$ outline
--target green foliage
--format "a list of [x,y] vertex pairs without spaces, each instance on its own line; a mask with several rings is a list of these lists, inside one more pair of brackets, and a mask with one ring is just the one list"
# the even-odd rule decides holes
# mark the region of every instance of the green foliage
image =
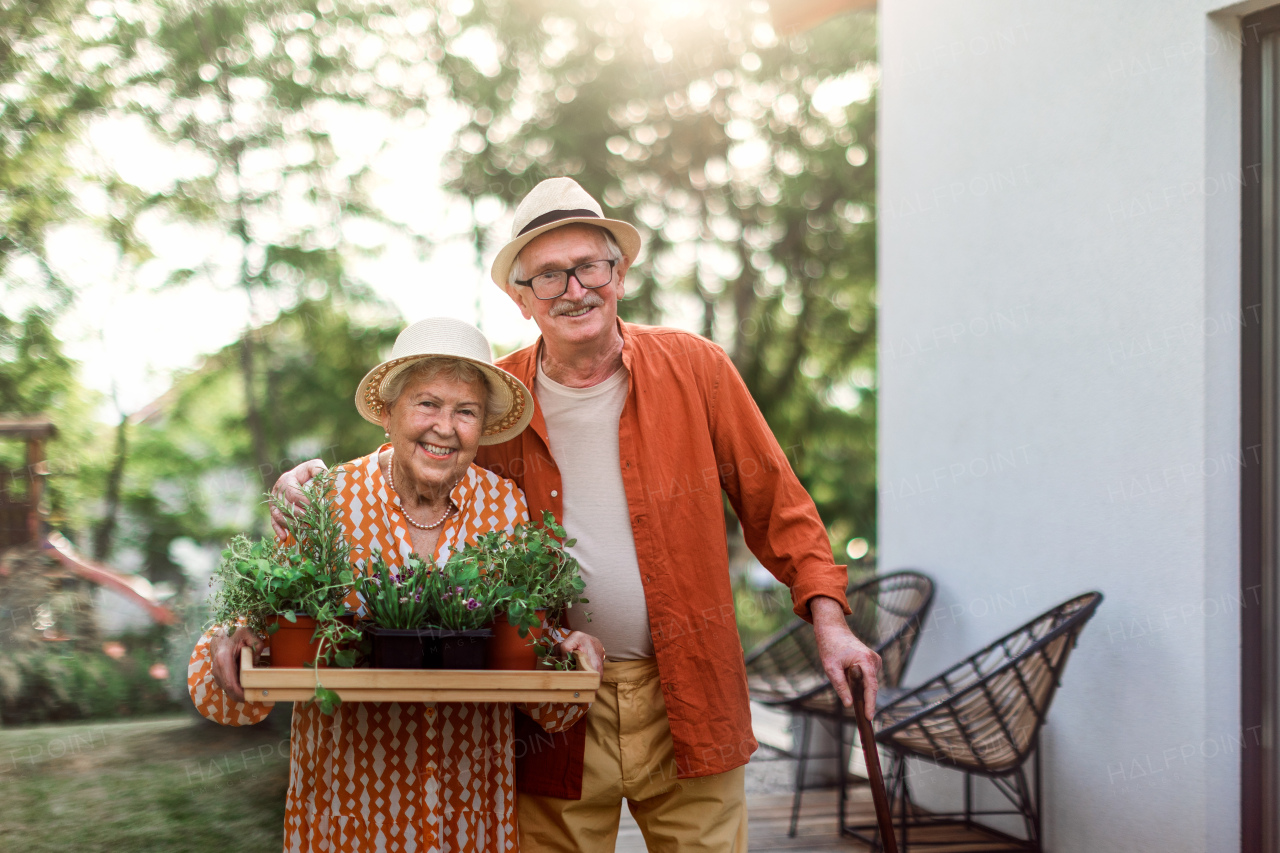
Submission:
[[179,707],[167,692],[165,682],[150,675],[150,655],[145,651],[135,651],[118,660],[97,652],[66,654],[56,650],[42,648],[29,651],[9,651],[0,653],[0,723],[6,726],[58,721],[122,718],[173,711]]
[[193,850],[256,851],[280,847],[289,775],[288,735],[273,723],[288,707],[284,706],[263,725],[217,728],[188,711],[161,718],[0,729],[0,749],[4,770],[0,774],[0,822],[5,828],[4,853],[39,853],[125,851],[132,853],[186,853]]
[[[220,231],[227,244],[236,248],[235,277],[201,267],[178,270],[171,280],[224,288],[230,283],[249,298],[251,317],[267,312],[263,301],[295,303],[310,294],[356,289],[346,273],[347,258],[362,250],[349,242],[344,221],[378,222],[384,218],[368,198],[369,162],[354,166],[340,157],[328,130],[339,115],[356,122],[372,109],[383,115],[398,115],[424,103],[420,79],[406,55],[379,51],[375,75],[367,57],[371,31],[383,31],[378,47],[391,48],[396,20],[402,10],[397,5],[333,0],[182,0],[146,4],[150,26],[135,29],[131,50],[147,61],[133,64],[123,108],[143,118],[156,138],[201,160],[205,166],[177,179],[149,202],[176,219]],[[274,463],[281,458],[269,421],[280,400],[263,368],[274,356],[268,341],[250,327],[236,344],[241,392],[239,401],[253,469],[263,487],[275,482]]]
[[238,531],[264,532],[267,512],[260,502],[262,479],[272,480],[301,460],[315,456],[338,463],[370,452],[381,436],[335,389],[354,389],[367,370],[379,362],[401,327],[393,309],[372,301],[355,301],[333,294],[299,304],[259,330],[259,341],[271,357],[261,360],[261,390],[274,402],[262,411],[273,462],[264,472],[258,469],[245,419],[239,345],[233,344],[208,357],[199,369],[177,377],[170,392],[131,428],[128,464],[122,490],[122,520],[115,547],[140,551],[150,580],[182,583],[181,570],[169,556],[173,541],[185,537],[200,543],[223,543]]
[[543,609],[553,621],[562,621],[567,610],[577,604],[590,602],[580,594],[585,590],[585,583],[580,576],[580,564],[565,550],[575,544],[550,512],[544,512],[541,526],[527,524],[517,525],[511,534],[498,530],[477,537],[477,541],[454,552],[450,560],[474,565],[492,587],[495,606],[524,637],[541,623],[535,612]]
[[423,590],[424,597],[432,603],[432,612],[428,625],[446,630],[461,631],[479,629],[492,622],[494,611],[492,589],[485,581],[477,565],[471,562],[451,557],[444,566],[438,566],[427,572]]
[[[452,95],[470,114],[445,165],[451,187],[469,197],[494,196],[512,206],[541,178],[570,174],[610,209],[608,214],[638,224],[646,238],[645,256],[628,276],[623,315],[642,322],[659,322],[675,313],[700,317],[702,333],[725,346],[840,545],[856,534],[875,542],[875,330],[874,125],[875,28],[868,16],[841,15],[805,34],[781,39],[771,29],[766,8],[733,0],[710,0],[681,9],[635,1],[553,0],[532,4],[479,1],[463,16],[440,12],[430,33],[446,50],[439,63]],[[491,41],[497,54],[496,68],[481,67],[464,46]]]
[[368,618],[379,627],[402,629],[432,628],[453,631],[464,631],[482,628],[491,622],[494,614],[494,589],[485,580],[475,562],[452,558],[444,566],[428,565],[416,555],[411,555],[401,568],[390,567],[378,553],[367,562],[364,573],[356,578],[355,587],[365,606]]
[[412,555],[399,570],[393,569],[382,559],[381,554],[375,554],[366,563],[363,574],[356,577],[355,590],[363,602],[367,618],[376,626],[394,629],[414,629],[426,627],[433,610],[433,602],[425,592],[425,587],[430,570],[417,555]]
[[[81,0],[37,0],[0,4],[0,78],[6,86],[0,105],[0,275],[11,295],[21,294],[29,305],[56,315],[71,299],[71,291],[50,266],[44,241],[51,227],[80,217],[72,198],[72,186],[77,176],[68,153],[89,117],[103,107],[111,89],[100,69],[112,50],[110,29],[88,15]],[[14,321],[27,312],[15,311],[8,299],[5,314]],[[25,267],[12,279],[14,263]]]
[[340,701],[336,693],[321,686],[318,666],[321,660],[348,667],[355,664],[355,650],[349,646],[361,638],[346,620],[345,599],[355,579],[350,560],[350,549],[345,539],[336,504],[332,470],[318,475],[303,487],[305,503],[299,507],[269,495],[269,501],[284,513],[291,536],[285,543],[262,539],[255,542],[240,534],[229,543],[209,584],[217,586],[211,601],[213,623],[230,631],[242,624],[260,634],[272,634],[279,624],[267,620],[277,616],[294,623],[299,615],[309,615],[318,623],[312,638],[320,640],[313,666],[317,667],[315,699],[323,712],[330,715]]
[[272,502],[285,513],[292,536],[288,543],[265,540],[252,541],[242,535],[235,537],[223,552],[221,562],[209,583],[217,586],[212,602],[213,623],[231,629],[242,623],[259,633],[269,633],[268,618],[278,615],[293,623],[299,613],[323,621],[335,618],[353,580],[350,557],[334,501],[332,472],[324,472],[305,485],[306,505],[297,506],[271,498]]

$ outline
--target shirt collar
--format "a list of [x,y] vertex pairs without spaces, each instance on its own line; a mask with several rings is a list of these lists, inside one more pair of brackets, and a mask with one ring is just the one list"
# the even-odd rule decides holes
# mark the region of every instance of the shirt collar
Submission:
[[[532,350],[532,358],[511,371],[531,389],[536,380],[537,368],[541,361],[542,353],[545,347],[544,336],[540,334]],[[631,373],[633,352],[631,325],[617,318],[615,322],[623,341],[622,357],[624,366]]]
[[[449,498],[458,509],[457,517],[464,515],[464,511],[479,489],[479,475],[477,466],[474,462],[468,466],[463,476],[450,492]],[[392,490],[386,478],[385,471],[379,461],[382,453],[391,448],[391,443],[384,443],[373,455],[374,466],[378,471],[382,486],[386,495],[386,499],[399,505],[400,501],[398,494]]]
[[465,510],[479,489],[479,473],[476,465],[473,461],[468,467],[464,475],[450,493],[450,499],[458,509],[457,517],[465,515]]

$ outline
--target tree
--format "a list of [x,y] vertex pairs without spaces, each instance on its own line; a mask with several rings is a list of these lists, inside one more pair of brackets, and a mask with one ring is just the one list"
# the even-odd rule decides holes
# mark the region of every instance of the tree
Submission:
[[[183,574],[170,555],[173,541],[185,537],[202,544],[220,544],[235,533],[266,526],[262,479],[248,427],[243,417],[240,342],[235,342],[206,358],[199,368],[177,378],[166,395],[133,418],[133,447],[121,491],[121,520],[118,545],[140,554],[150,580],[184,584]],[[286,455],[270,459],[271,471],[286,470],[302,460],[318,456],[333,464],[371,453],[381,442],[381,430],[361,418],[351,400],[364,374],[379,362],[402,328],[396,311],[366,294],[356,293],[304,301],[253,332],[263,351],[263,384],[273,390],[265,400],[264,413],[273,430],[268,439]]]
[[0,103],[0,276],[7,296],[5,314],[14,320],[24,312],[13,310],[18,301],[52,316],[65,307],[72,294],[49,264],[44,243],[49,227],[76,217],[70,186],[75,176],[67,155],[83,126],[84,117],[102,108],[109,91],[97,69],[109,49],[79,0],[34,0],[34,2],[0,4],[0,82],[4,87]]
[[622,308],[625,316],[644,322],[691,316],[703,334],[724,344],[826,520],[837,548],[855,534],[874,539],[874,104],[874,22],[854,15],[835,19],[803,37],[778,38],[761,6],[714,0],[681,10],[668,4],[555,0],[533,4],[477,0],[469,12],[456,17],[441,11],[432,32],[445,51],[439,63],[453,98],[471,110],[448,163],[451,188],[467,196],[493,195],[512,205],[541,178],[570,174],[618,215],[643,227],[648,249],[632,276],[636,287]]
[[144,117],[158,138],[197,157],[204,167],[178,179],[154,200],[172,215],[202,224],[216,241],[232,247],[233,263],[227,268],[215,260],[176,272],[174,281],[202,280],[212,286],[240,288],[248,299],[251,317],[238,344],[243,414],[262,485],[270,485],[278,474],[272,463],[284,454],[282,422],[268,402],[277,394],[263,365],[273,357],[259,330],[277,308],[326,291],[358,293],[346,271],[346,260],[355,251],[344,226],[354,220],[382,220],[366,197],[367,161],[352,165],[337,156],[330,129],[335,122],[357,120],[362,110],[398,115],[424,104],[429,80],[418,67],[423,49],[412,37],[422,15],[407,6],[329,0],[182,0],[146,5],[128,43],[128,98],[122,106]]

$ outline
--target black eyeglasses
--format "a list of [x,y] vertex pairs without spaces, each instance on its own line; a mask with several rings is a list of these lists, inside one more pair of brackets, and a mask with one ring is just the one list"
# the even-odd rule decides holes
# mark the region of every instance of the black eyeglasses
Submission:
[[567,292],[568,282],[571,276],[577,279],[584,289],[597,289],[612,282],[613,267],[619,261],[611,259],[603,259],[582,263],[570,268],[545,271],[526,280],[516,280],[515,284],[531,288],[538,299],[543,300],[557,299]]

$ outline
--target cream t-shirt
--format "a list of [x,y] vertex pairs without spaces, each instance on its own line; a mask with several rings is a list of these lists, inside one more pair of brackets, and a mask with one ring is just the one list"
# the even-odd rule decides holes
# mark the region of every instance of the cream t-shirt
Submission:
[[624,367],[604,382],[588,388],[571,388],[548,379],[539,360],[535,391],[544,416],[552,455],[562,476],[564,524],[568,537],[577,541],[569,551],[579,561],[589,603],[569,610],[569,626],[600,638],[609,660],[632,660],[654,656],[647,609],[620,466],[619,445],[619,420],[626,400],[629,376]]

